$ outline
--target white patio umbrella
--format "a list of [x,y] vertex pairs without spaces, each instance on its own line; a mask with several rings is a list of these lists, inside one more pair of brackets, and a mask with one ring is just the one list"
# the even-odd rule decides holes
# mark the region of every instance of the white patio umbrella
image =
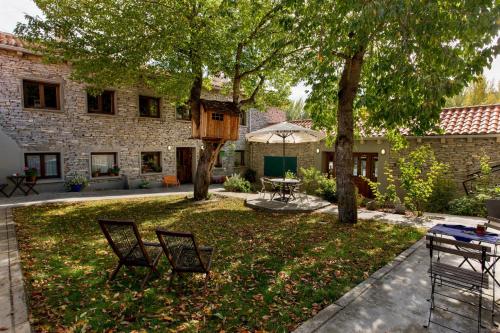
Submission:
[[283,143],[283,178],[285,178],[285,147],[286,143],[300,143],[317,142],[325,137],[324,133],[310,129],[294,124],[287,122],[283,122],[266,127],[246,134],[246,140],[251,142],[270,143]]

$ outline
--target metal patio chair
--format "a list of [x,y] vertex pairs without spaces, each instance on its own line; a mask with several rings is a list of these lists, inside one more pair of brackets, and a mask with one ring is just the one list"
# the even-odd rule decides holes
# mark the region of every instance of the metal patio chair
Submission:
[[122,266],[131,267],[137,266],[150,268],[148,272],[141,284],[141,289],[144,289],[145,284],[149,279],[152,272],[160,275],[156,267],[161,257],[162,251],[161,247],[159,243],[143,242],[138,230],[136,223],[133,221],[111,220],[107,219],[99,219],[98,221],[102,231],[111,247],[119,259],[119,263],[110,276],[108,280],[113,280]]
[[[483,308],[483,289],[489,289],[489,279],[486,270],[486,264],[490,259],[491,248],[487,246],[459,241],[427,234],[426,239],[427,240],[426,247],[429,248],[430,260],[430,267],[428,271],[431,279],[431,289],[430,308],[428,322],[424,327],[428,328],[431,323],[454,331],[458,331],[443,324],[432,320],[432,311],[437,308],[477,322],[478,332],[481,330],[481,313]],[[436,305],[435,298],[435,294],[445,297],[464,303],[478,307],[478,315],[476,320],[461,313],[455,312],[447,308]],[[441,253],[457,256],[468,259],[478,260],[480,264],[480,270],[476,271],[459,267],[442,262]],[[436,289],[441,286],[449,287],[453,289],[471,293],[478,297],[478,303],[476,304],[446,294]],[[439,279],[439,285],[435,284]]]
[[275,185],[266,178],[265,177],[261,177],[260,180],[261,180],[261,184],[262,186],[260,191],[259,192],[259,197],[261,194],[263,198],[265,198],[265,194],[268,193],[270,197],[270,201],[274,200],[273,199],[277,192],[278,194],[279,189],[277,189]]
[[193,233],[167,231],[167,230],[156,229],[156,233],[164,252],[166,255],[171,265],[172,269],[170,280],[170,287],[176,274],[179,275],[182,273],[201,273],[205,274],[205,283],[204,290],[206,291],[207,287],[207,283],[209,279],[214,248],[206,246],[198,246]]

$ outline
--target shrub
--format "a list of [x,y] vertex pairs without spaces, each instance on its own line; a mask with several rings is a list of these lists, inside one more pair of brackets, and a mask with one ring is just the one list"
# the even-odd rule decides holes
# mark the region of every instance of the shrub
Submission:
[[487,196],[481,195],[472,195],[470,196],[464,196],[451,201],[449,204],[449,209],[450,213],[455,215],[476,216],[486,216],[485,201],[488,199]]
[[433,191],[437,178],[447,171],[448,165],[438,162],[433,151],[430,146],[424,145],[412,151],[405,157],[399,158],[399,166],[401,173],[400,179],[401,185],[405,191],[404,201],[408,208],[415,212],[418,216],[422,215],[423,210]]
[[319,187],[316,193],[324,199],[330,202],[336,202],[337,200],[336,185],[336,180],[333,178],[327,178],[323,176],[320,182],[319,183]]
[[363,177],[368,184],[375,198],[375,202],[372,207],[376,206],[386,208],[390,208],[394,207],[397,199],[399,199],[397,195],[396,187],[392,170],[389,166],[386,166],[384,172],[386,176],[387,181],[387,185],[384,192],[381,191],[381,186],[380,182],[375,182],[365,177]]
[[231,177],[227,178],[225,182],[223,184],[225,190],[233,192],[242,192],[247,193],[251,191],[251,185],[249,181],[243,178],[238,174],[233,174]]
[[326,177],[317,169],[312,167],[306,169],[301,167],[300,172],[302,175],[302,186],[306,193],[310,195],[317,195],[320,184]]
[[431,194],[425,206],[425,210],[429,212],[434,212],[441,213],[449,211],[449,204],[456,196],[456,187],[455,183],[451,180],[447,174],[439,176],[436,180],[435,185]]
[[295,173],[290,170],[287,170],[285,173],[285,178],[291,179],[295,179],[297,178],[295,174]]
[[243,178],[251,183],[255,183],[256,181],[256,171],[252,169],[248,168],[247,168],[244,173]]

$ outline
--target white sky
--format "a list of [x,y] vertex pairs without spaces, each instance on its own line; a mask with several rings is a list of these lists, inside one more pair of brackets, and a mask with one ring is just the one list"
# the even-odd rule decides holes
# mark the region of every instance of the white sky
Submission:
[[[35,15],[39,15],[41,12],[32,0],[0,0],[0,31],[7,32],[13,32],[17,22],[24,22],[24,14]],[[493,60],[491,68],[485,68],[484,73],[488,80],[496,84],[500,79],[500,55]],[[306,92],[307,88],[304,84],[299,84],[292,88],[291,99],[296,100],[302,98],[304,99],[308,96]]]

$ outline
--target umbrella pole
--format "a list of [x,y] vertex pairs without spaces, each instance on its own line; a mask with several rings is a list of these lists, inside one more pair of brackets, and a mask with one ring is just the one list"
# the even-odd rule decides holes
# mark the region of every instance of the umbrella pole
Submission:
[[285,171],[285,138],[283,135],[283,152],[282,167],[283,179],[285,179],[286,172]]

